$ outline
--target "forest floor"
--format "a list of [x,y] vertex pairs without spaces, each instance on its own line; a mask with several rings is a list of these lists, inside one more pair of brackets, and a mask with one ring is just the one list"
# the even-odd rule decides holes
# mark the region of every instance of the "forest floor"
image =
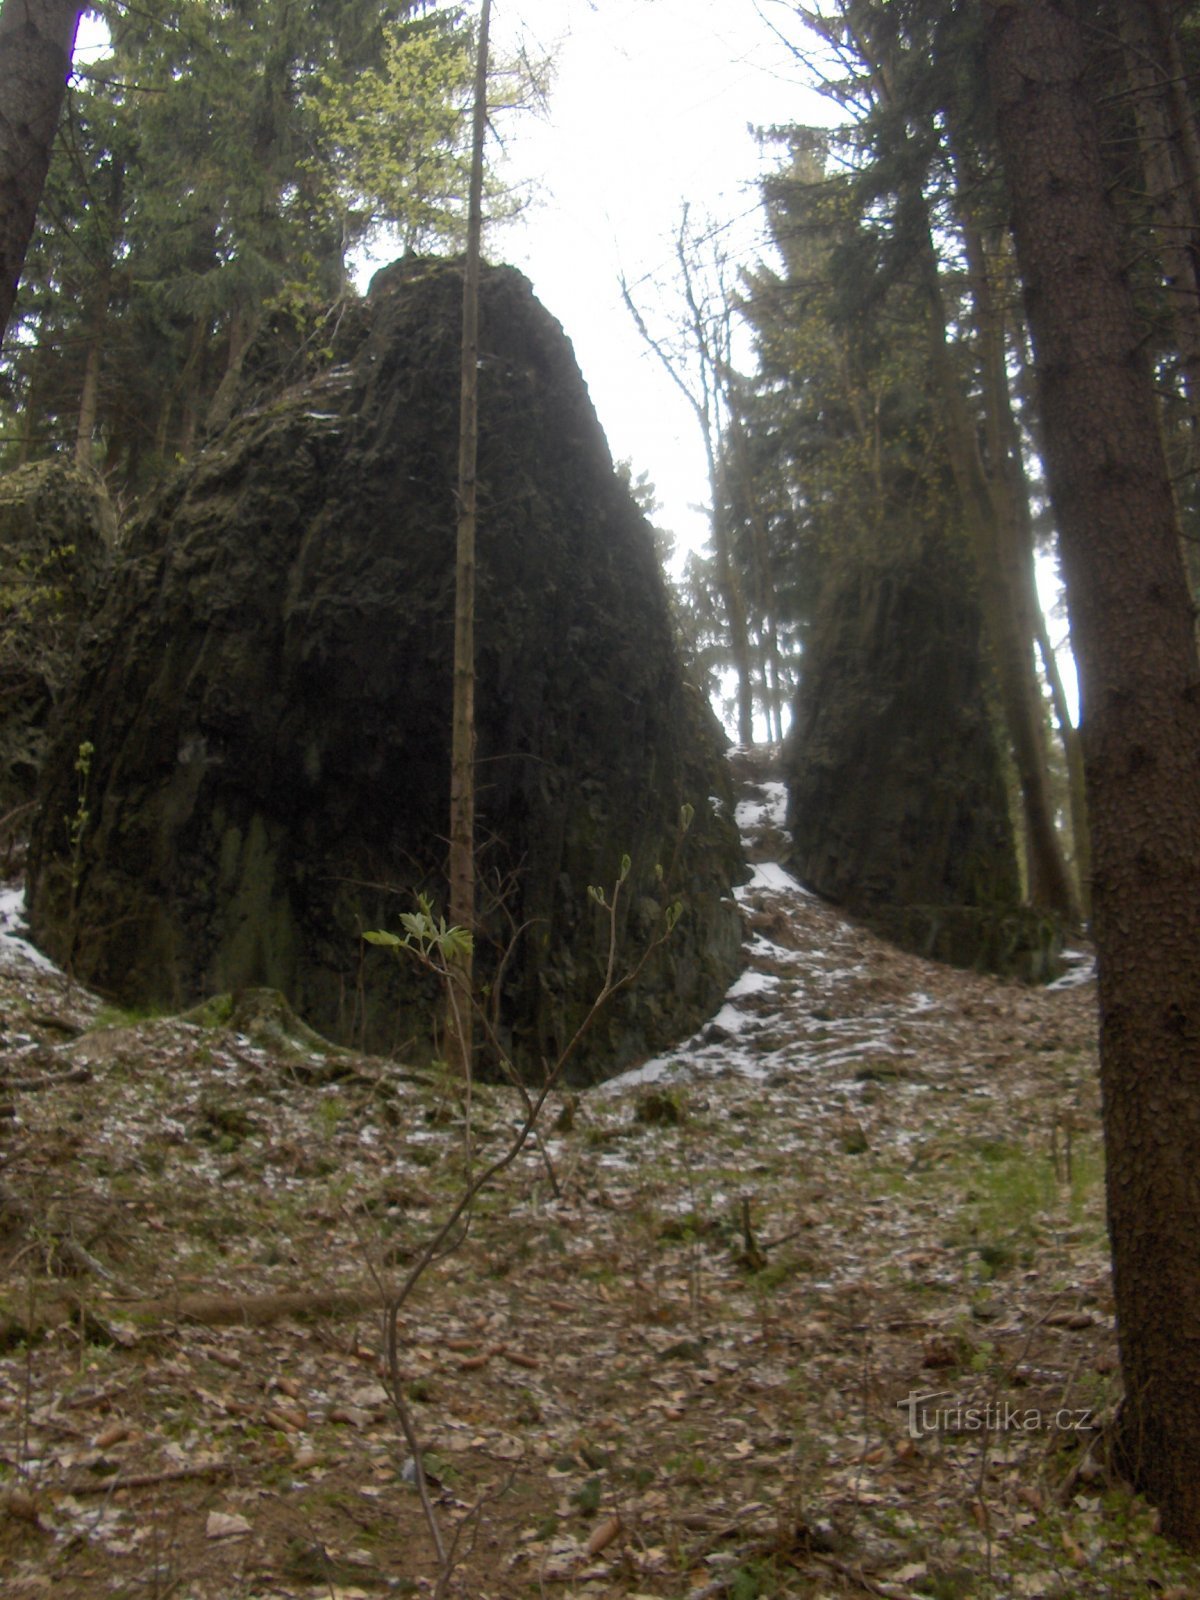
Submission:
[[[602,1088],[551,1099],[543,1153],[531,1142],[476,1203],[468,1237],[427,1271],[398,1319],[398,1364],[454,1572],[446,1592],[472,1600],[820,1597],[1200,1596],[1200,1568],[1163,1544],[1150,1510],[1107,1473],[1102,1432],[1118,1383],[1105,1241],[1092,982],[1039,991],[927,963],[880,942],[795,885],[781,866],[780,785],[749,767],[739,815],[759,864],[739,896],[747,928],[747,967],[717,1018],[689,1045]],[[115,1017],[16,939],[14,883],[0,953],[0,1594],[200,1600],[434,1593],[440,1572],[381,1355],[380,1285],[400,1281],[460,1192],[466,1158],[462,1106],[437,1073],[316,1047],[273,1021]],[[497,1156],[521,1124],[515,1093],[474,1091],[474,1159]]]

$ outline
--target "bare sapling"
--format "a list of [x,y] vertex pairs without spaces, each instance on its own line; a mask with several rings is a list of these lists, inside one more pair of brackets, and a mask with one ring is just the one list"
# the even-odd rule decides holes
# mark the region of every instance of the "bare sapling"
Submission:
[[[455,1008],[467,1004],[495,1052],[503,1077],[519,1092],[522,1118],[498,1156],[483,1164],[477,1164],[471,1130],[472,1103],[470,1063],[462,1074],[462,1109],[464,1125],[464,1173],[460,1191],[418,1251],[406,1275],[398,1282],[387,1281],[380,1270],[371,1269],[381,1301],[384,1383],[411,1457],[411,1470],[438,1561],[437,1600],[446,1594],[457,1560],[457,1539],[448,1542],[433,1502],[422,1461],[422,1448],[406,1396],[399,1350],[398,1319],[428,1270],[458,1249],[467,1237],[474,1203],[481,1192],[514,1163],[530,1141],[535,1141],[548,1167],[555,1195],[561,1192],[537,1130],[544,1110],[578,1047],[612,999],[635,981],[653,955],[669,938],[683,910],[680,900],[668,901],[663,906],[663,927],[625,972],[617,972],[622,891],[633,867],[629,854],[624,856],[611,892],[589,885],[588,895],[606,916],[606,939],[603,977],[588,1010],[554,1062],[544,1062],[541,1083],[527,1085],[500,1041],[493,1008],[478,993],[465,993],[460,980],[461,958],[473,935],[436,914],[427,898],[419,897],[417,909],[400,917],[402,932],[369,931],[365,940],[413,961],[438,978],[452,1017]],[[686,804],[680,812],[680,835],[688,829],[695,810]],[[660,867],[656,872],[661,884],[666,879]]]

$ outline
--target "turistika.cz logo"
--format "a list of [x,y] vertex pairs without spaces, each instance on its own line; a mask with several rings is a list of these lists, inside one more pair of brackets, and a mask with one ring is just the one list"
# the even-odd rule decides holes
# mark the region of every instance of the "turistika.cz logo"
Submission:
[[1008,1401],[991,1400],[978,1404],[954,1401],[951,1391],[925,1393],[911,1393],[896,1405],[908,1413],[907,1430],[910,1438],[917,1439],[933,1434],[1034,1433],[1053,1431],[1085,1431],[1097,1426],[1092,1408],[1062,1407],[1049,1411]]

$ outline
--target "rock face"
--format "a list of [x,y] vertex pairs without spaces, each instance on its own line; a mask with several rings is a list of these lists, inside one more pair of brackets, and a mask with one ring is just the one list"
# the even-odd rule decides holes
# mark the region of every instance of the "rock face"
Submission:
[[933,531],[898,538],[832,574],[807,648],[786,761],[795,864],[805,884],[906,948],[951,962],[1037,978],[1049,975],[1059,932],[1020,906],[1019,876],[999,749],[985,697],[981,626],[964,557]]
[[[438,997],[414,966],[361,943],[362,930],[395,926],[417,891],[443,898],[447,815],[461,273],[452,265],[404,261],[380,274],[327,372],[235,422],[145,513],[92,625],[44,778],[43,805],[31,848],[30,919],[37,939],[90,983],[128,1001],[182,1003],[251,985],[281,989],[310,1024],[340,1040],[427,1053]],[[739,925],[728,887],[741,868],[719,730],[679,665],[650,533],[617,477],[568,342],[515,271],[485,273],[482,302],[477,694],[482,969],[501,1036],[527,1072],[555,1059],[585,1013],[604,971],[607,919],[586,890],[613,882],[627,853],[632,867],[621,892],[619,973],[662,931],[664,902],[678,895],[686,908],[675,932],[588,1035],[571,1062],[574,1081],[602,1076],[687,1031],[716,1007],[739,962]],[[78,812],[77,748],[94,745],[79,847],[73,862],[63,819]],[[686,804],[696,816],[681,838],[677,818]]]
[[76,632],[107,568],[115,533],[114,515],[98,478],[64,463],[49,460],[0,476],[0,848],[6,843],[2,820],[32,802],[43,753],[49,716],[67,681]]

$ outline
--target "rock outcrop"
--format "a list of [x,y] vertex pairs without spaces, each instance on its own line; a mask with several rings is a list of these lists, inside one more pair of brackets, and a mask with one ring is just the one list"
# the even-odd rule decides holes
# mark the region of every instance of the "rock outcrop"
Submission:
[[[83,644],[76,681],[48,759],[31,854],[30,920],[37,939],[90,983],[127,1001],[185,1004],[212,992],[264,985],[281,990],[310,1024],[337,1040],[427,1053],[438,998],[418,969],[362,944],[363,930],[394,926],[419,892],[442,899],[447,824],[460,272],[454,265],[404,261],[380,273],[324,373],[235,421],[144,513]],[[676,929],[586,1038],[572,1062],[575,1081],[603,1075],[685,1033],[716,1007],[739,962],[739,925],[728,887],[741,866],[718,727],[681,669],[649,530],[618,479],[567,339],[514,270],[486,272],[482,300],[477,693],[482,972],[502,1039],[528,1073],[555,1059],[583,1017],[605,969],[606,919],[587,887],[612,883],[626,854],[616,971],[630,969],[663,929],[663,905],[678,895],[685,909]],[[75,765],[81,742],[94,746],[82,808]],[[62,819],[87,812],[74,854]],[[678,831],[683,806],[695,808],[690,830]]]
[[794,864],[804,883],[906,949],[961,965],[1037,978],[1051,976],[1061,930],[1021,905],[1020,882],[999,743],[986,695],[981,623],[966,554],[930,529],[895,537],[831,573],[806,651],[786,760]]
[[52,708],[65,688],[79,624],[95,595],[107,566],[115,535],[115,516],[98,477],[53,459],[25,467],[0,477],[0,849],[6,844],[3,819],[16,815],[33,800]]

